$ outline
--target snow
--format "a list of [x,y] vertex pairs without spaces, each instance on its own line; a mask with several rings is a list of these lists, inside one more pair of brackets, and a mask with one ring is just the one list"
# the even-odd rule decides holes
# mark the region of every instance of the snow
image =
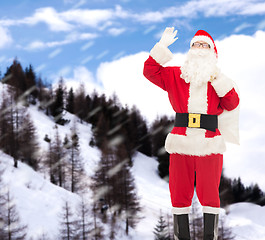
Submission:
[[167,214],[171,215],[171,207],[170,196],[167,182],[161,179],[157,173],[157,168],[158,162],[151,158],[144,155],[138,152],[134,157],[133,162],[134,162],[133,169],[132,169],[135,179],[138,195],[139,196],[142,209],[141,215],[144,217],[141,222],[137,225],[136,232],[134,239],[153,239],[154,237],[153,232],[154,228],[157,223],[160,212],[161,209],[164,216]]
[[[70,120],[70,122],[64,126],[60,125],[57,125],[58,131],[61,139],[63,140],[66,135],[70,136],[71,132],[71,128],[73,127],[74,122],[76,122],[76,126],[79,138],[79,142],[81,151],[81,157],[83,160],[85,169],[89,176],[90,176],[94,173],[100,154],[99,150],[88,145],[92,136],[92,130],[91,125],[84,122],[82,123],[72,114],[66,112],[63,118]],[[37,135],[40,145],[40,151],[44,153],[44,152],[48,150],[48,143],[44,141],[44,138],[47,133],[48,137],[54,139],[55,133],[55,124],[51,118],[39,111],[37,106],[30,106],[28,110],[33,121],[34,125],[37,129]]]
[[56,239],[56,235],[58,234],[59,224],[59,214],[62,210],[62,207],[65,201],[69,201],[74,206],[76,206],[80,200],[80,197],[51,183],[25,164],[19,162],[19,167],[14,169],[12,158],[0,151],[0,168],[5,170],[3,176],[3,180],[7,185],[11,195],[16,205],[16,208],[20,215],[21,223],[28,226],[28,239],[31,237],[35,239],[45,233],[52,239]]
[[228,223],[230,227],[232,227],[234,233],[236,237],[235,239],[237,240],[254,239],[265,240],[265,207],[261,207],[257,205],[250,203],[238,203],[230,206],[229,209],[230,212],[228,216]]

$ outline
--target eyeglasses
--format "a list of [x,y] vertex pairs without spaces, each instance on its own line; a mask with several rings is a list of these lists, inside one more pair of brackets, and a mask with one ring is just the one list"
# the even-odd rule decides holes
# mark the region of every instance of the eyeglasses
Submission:
[[210,45],[206,43],[202,43],[196,42],[191,45],[194,47],[199,48],[201,46],[204,48],[210,48]]

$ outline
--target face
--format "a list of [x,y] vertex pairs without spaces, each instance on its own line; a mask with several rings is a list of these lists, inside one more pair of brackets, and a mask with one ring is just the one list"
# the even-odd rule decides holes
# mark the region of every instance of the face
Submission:
[[206,49],[210,49],[210,45],[207,43],[203,41],[197,41],[193,43],[191,47],[194,48],[201,49],[199,48]]

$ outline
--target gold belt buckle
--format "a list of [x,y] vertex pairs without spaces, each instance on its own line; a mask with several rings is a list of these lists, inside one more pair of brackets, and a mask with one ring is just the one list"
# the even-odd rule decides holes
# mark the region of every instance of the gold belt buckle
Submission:
[[201,114],[195,114],[189,113],[189,116],[188,127],[193,128],[200,128],[200,122]]

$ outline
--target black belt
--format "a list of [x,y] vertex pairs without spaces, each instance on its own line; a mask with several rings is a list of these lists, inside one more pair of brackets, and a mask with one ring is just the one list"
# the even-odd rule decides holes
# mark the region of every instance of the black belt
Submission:
[[197,128],[201,128],[215,132],[218,127],[218,119],[217,115],[200,114],[188,113],[176,113],[176,115],[174,125],[176,127],[184,127]]

